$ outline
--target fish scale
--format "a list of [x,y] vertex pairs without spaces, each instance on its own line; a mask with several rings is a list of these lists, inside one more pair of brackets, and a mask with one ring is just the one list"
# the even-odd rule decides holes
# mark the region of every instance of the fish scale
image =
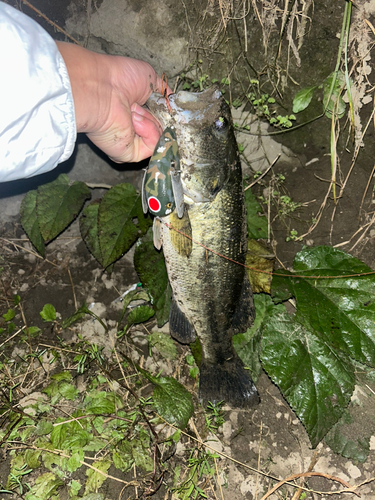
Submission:
[[[181,343],[191,343],[197,335],[202,349],[202,358],[200,366],[199,397],[202,403],[225,401],[235,407],[250,407],[258,403],[259,396],[247,370],[245,370],[232,345],[232,337],[234,333],[245,331],[253,323],[254,313],[251,289],[244,267],[204,249],[198,242],[224,256],[244,264],[246,252],[246,221],[241,168],[229,108],[219,90],[215,87],[196,94],[182,92],[169,96],[169,108],[164,97],[154,93],[147,103],[149,108],[165,127],[172,127],[176,135],[179,149],[181,177],[185,208],[183,215],[179,217],[176,211],[155,221],[154,236],[157,240],[156,245],[163,248],[168,275],[173,294],[170,321],[171,335]],[[194,241],[171,229],[178,229],[191,237]]]

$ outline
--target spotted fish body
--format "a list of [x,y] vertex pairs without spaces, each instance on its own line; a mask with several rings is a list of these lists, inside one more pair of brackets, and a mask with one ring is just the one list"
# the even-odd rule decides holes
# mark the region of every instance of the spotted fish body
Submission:
[[161,136],[156,146],[144,176],[142,188],[142,198],[143,210],[146,214],[148,210],[154,215],[162,217],[173,212],[177,205],[177,211],[181,217],[183,213],[183,195],[180,177],[179,162],[179,154],[177,141],[175,132],[172,128],[167,127]]
[[[229,109],[219,89],[213,88],[197,94],[182,92],[169,96],[169,108],[164,97],[153,93],[147,104],[152,113],[157,117],[164,127],[173,127],[179,147],[181,179],[185,210],[180,218],[176,211],[157,219],[158,223],[154,228],[163,251],[173,295],[170,317],[170,334],[182,343],[191,343],[197,335],[202,348],[202,359],[200,367],[199,398],[203,403],[225,401],[235,407],[248,407],[257,404],[259,399],[256,389],[248,373],[244,368],[232,345],[233,333],[246,331],[253,321],[254,314],[251,290],[244,267],[225,258],[244,264],[246,249],[246,223],[241,168]],[[198,242],[215,252],[207,251]]]

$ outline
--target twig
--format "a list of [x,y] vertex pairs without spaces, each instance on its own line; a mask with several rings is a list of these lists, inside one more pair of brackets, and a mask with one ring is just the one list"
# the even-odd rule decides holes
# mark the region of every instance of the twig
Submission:
[[[315,476],[324,477],[330,480],[339,482],[349,490],[351,487],[349,483],[338,477],[332,476],[324,473],[316,472],[303,472],[305,473],[294,474],[283,480],[279,482],[260,499],[265,500],[280,487],[285,484],[290,484],[289,482],[301,477],[310,477]],[[361,496],[354,491],[351,491],[357,496]],[[330,494],[336,494],[340,492],[330,492]],[[326,492],[323,494],[327,494]],[[302,489],[302,487],[299,488]]]
[[16,336],[21,332],[22,332],[25,327],[20,328],[16,333],[15,333],[10,337],[6,339],[3,343],[0,344],[0,348]]
[[82,44],[75,39],[64,30],[51,20],[39,10],[28,2],[27,0],[22,0],[23,4],[27,6],[35,12],[44,19],[55,28],[62,33],[68,38],[78,45],[82,46]]
[[369,177],[364,193],[362,198],[359,210],[359,214],[360,214],[364,201],[366,195],[370,184],[374,174],[375,170],[375,164],[374,166]]
[[276,163],[280,157],[281,156],[281,152],[274,160],[268,168],[256,179],[249,185],[243,190],[245,191],[249,189],[254,185],[260,181],[269,171]]
[[74,286],[74,285],[71,274],[69,267],[68,266],[67,270],[69,277],[72,289],[73,298],[74,302],[75,310],[78,310],[78,306],[77,302],[76,297]]
[[[14,242],[14,241],[3,238],[0,238],[0,240],[1,240],[9,244],[13,245],[17,248],[21,249],[35,256],[56,267],[60,267],[58,265],[52,262],[47,259],[45,259],[40,255],[35,252],[15,243]],[[28,242],[31,240],[23,240],[22,241]]]

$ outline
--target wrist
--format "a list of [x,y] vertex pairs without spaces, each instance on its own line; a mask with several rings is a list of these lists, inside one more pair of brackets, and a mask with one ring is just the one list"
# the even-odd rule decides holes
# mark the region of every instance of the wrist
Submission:
[[100,129],[109,109],[110,103],[111,86],[109,81],[110,75],[110,65],[106,65],[105,56],[93,52],[74,44],[63,42],[56,42],[60,53],[64,60],[70,80],[75,110],[77,132],[90,133]]

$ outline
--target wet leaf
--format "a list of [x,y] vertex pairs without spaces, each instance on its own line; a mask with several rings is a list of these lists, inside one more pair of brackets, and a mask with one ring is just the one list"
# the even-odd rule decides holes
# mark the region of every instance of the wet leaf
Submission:
[[115,186],[107,192],[100,203],[98,217],[98,227],[100,246],[102,257],[102,264],[105,268],[115,261],[132,246],[137,239],[146,233],[152,222],[150,217],[146,217],[143,213],[141,198],[139,194],[131,184],[124,183]]
[[50,183],[40,186],[37,191],[36,206],[37,218],[42,236],[45,242],[51,240],[63,231],[77,216],[82,208],[85,201],[91,197],[90,189],[82,182],[71,182],[66,174],[61,174],[56,180]]
[[154,377],[144,370],[138,367],[139,371],[154,385],[153,402],[155,406],[157,413],[163,417],[169,423],[183,429],[185,428],[194,411],[191,394],[177,381],[170,377]]
[[247,223],[248,237],[256,239],[266,238],[268,233],[268,227],[267,218],[258,214],[262,214],[262,209],[255,196],[249,188],[245,192],[245,201],[247,216]]
[[316,86],[312,86],[301,89],[297,94],[296,94],[293,100],[293,113],[298,113],[302,111],[307,108],[311,101],[313,96],[314,91],[316,88]]
[[274,312],[267,320],[262,329],[261,358],[263,367],[283,394],[304,425],[309,435],[312,446],[316,446],[341,416],[344,408],[348,405],[354,386],[355,380],[352,366],[348,358],[335,350],[304,325],[299,323],[286,313]]
[[171,298],[172,293],[168,279],[163,253],[157,250],[154,246],[153,242],[152,229],[150,229],[137,245],[135,250],[134,259],[134,263],[136,271],[143,285],[148,291],[153,300],[153,304],[157,321],[158,327],[162,326],[168,321],[170,308]]
[[[375,285],[375,275],[371,274],[366,276],[341,278],[342,275],[352,275],[373,272],[370,268],[357,259],[339,250],[326,246],[320,246],[313,248],[306,248],[297,254],[294,263],[294,269],[297,274],[304,274],[306,278],[290,278],[274,276],[272,287],[273,294],[277,297],[288,294],[296,298],[298,320],[309,325],[314,330],[329,344],[343,351],[348,356],[364,364],[375,367],[375,298],[373,292]],[[333,278],[317,279],[308,279],[308,275],[331,276]]]
[[102,266],[103,262],[102,254],[99,241],[98,228],[98,221],[99,205],[101,200],[97,199],[85,207],[79,220],[80,225],[80,229],[81,235],[88,249],[91,253]]
[[274,255],[269,252],[266,248],[257,241],[253,239],[249,239],[247,243],[246,265],[248,265],[247,272],[253,293],[270,293],[271,287],[272,275],[271,275],[273,268]]
[[[261,357],[263,365],[271,378],[278,386],[307,429],[312,445],[316,446],[343,414],[344,409],[348,404],[354,388],[355,380],[354,360],[375,367],[375,300],[372,292],[375,285],[375,275],[351,276],[360,273],[368,273],[372,270],[357,259],[336,249],[322,246],[314,248],[306,248],[297,254],[294,264],[295,271],[299,276],[288,277],[274,276],[272,289],[276,299],[280,301],[292,296],[296,299],[296,312],[293,316],[279,311],[272,311],[267,321],[262,327]],[[328,276],[324,279],[308,278],[310,276]]]
[[146,305],[141,305],[131,310],[127,318],[127,325],[130,326],[134,324],[137,324],[145,322],[153,316],[154,316],[155,312],[152,308]]
[[45,245],[39,226],[36,209],[37,195],[37,191],[33,190],[28,192],[22,201],[20,209],[20,217],[22,226],[25,232],[33,245],[40,254],[44,257],[45,255]]

